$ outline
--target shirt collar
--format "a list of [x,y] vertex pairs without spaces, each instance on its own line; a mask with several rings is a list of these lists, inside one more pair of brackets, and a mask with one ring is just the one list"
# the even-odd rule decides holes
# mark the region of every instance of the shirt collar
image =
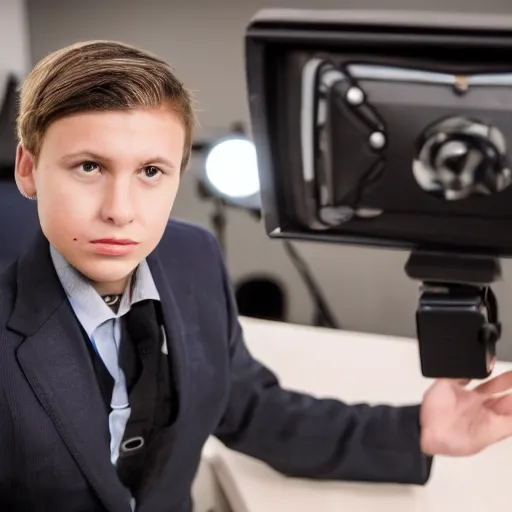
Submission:
[[133,286],[126,289],[122,296],[119,308],[117,313],[110,308],[92,286],[91,281],[73,267],[54,247],[50,245],[51,256],[57,275],[80,322],[89,336],[102,324],[106,321],[120,317],[127,313],[132,305],[143,300],[160,300],[160,298],[147,261],[143,260],[136,269],[133,276]]

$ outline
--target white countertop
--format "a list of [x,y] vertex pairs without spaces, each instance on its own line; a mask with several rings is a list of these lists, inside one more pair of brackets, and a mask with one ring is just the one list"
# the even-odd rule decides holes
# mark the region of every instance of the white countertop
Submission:
[[[377,511],[382,512],[451,512],[457,509],[466,512],[504,512],[512,509],[512,441],[507,440],[474,457],[457,459],[436,457],[429,483],[425,487],[385,484],[334,482],[322,482],[284,477],[261,462],[227,449],[212,438],[205,449],[234,512],[295,512],[304,511],[327,512]],[[278,376],[283,386],[321,396],[337,397],[347,402],[402,404],[418,403],[430,382],[421,376],[417,344],[415,340],[266,322],[250,319],[242,319],[247,345],[254,356],[272,369]],[[496,367],[495,374],[512,368],[512,364],[500,362]]]

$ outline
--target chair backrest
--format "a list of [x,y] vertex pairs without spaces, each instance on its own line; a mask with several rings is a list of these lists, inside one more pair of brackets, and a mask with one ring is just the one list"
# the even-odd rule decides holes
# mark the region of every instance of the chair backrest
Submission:
[[0,83],[0,94],[3,93],[0,97],[0,181],[11,181],[13,178],[13,172],[14,167],[17,142],[16,137],[16,119],[18,91],[18,81],[14,75],[4,75],[4,79],[0,74],[0,80],[5,81],[5,85]]
[[14,178],[14,174],[16,143],[15,127],[17,95],[17,80],[14,75],[7,75],[5,86],[0,88],[4,93],[3,98],[0,97],[0,271],[17,258],[27,245],[39,228],[39,223],[36,203],[24,198],[18,191]]
[[37,206],[35,202],[24,198],[19,192],[15,183],[13,182],[0,181],[0,272],[9,264],[19,256],[40,228],[37,211]]

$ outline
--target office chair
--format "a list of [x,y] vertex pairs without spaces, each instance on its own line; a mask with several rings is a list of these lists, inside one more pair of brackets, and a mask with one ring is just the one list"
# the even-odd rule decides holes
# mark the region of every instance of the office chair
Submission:
[[17,258],[31,240],[39,226],[36,203],[26,199],[19,193],[14,178],[16,144],[15,125],[17,106],[17,93],[18,81],[14,75],[5,75],[4,84],[0,84],[0,91],[5,90],[3,100],[0,100],[0,272],[8,265]]

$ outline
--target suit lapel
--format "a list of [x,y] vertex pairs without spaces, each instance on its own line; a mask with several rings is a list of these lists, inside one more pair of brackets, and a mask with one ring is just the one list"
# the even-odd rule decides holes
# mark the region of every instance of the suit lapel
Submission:
[[80,328],[54,269],[49,252],[49,244],[41,233],[34,245],[19,261],[18,268],[17,295],[13,312],[8,323],[9,328],[17,331],[26,338],[17,351],[18,361],[37,398],[47,413],[76,462],[106,508],[113,512],[126,512],[130,510],[128,492],[119,481],[115,468],[111,463],[108,433],[108,418],[98,387],[94,371]]
[[176,299],[161,263],[155,250],[147,259],[152,275],[160,296],[164,326],[167,338],[168,352],[171,359],[171,377],[174,382],[174,387],[176,394],[177,403],[172,406],[178,408],[176,422],[180,421],[184,417],[185,408],[188,402],[186,394],[189,388],[188,384],[189,374],[189,364],[186,341],[185,328]]

